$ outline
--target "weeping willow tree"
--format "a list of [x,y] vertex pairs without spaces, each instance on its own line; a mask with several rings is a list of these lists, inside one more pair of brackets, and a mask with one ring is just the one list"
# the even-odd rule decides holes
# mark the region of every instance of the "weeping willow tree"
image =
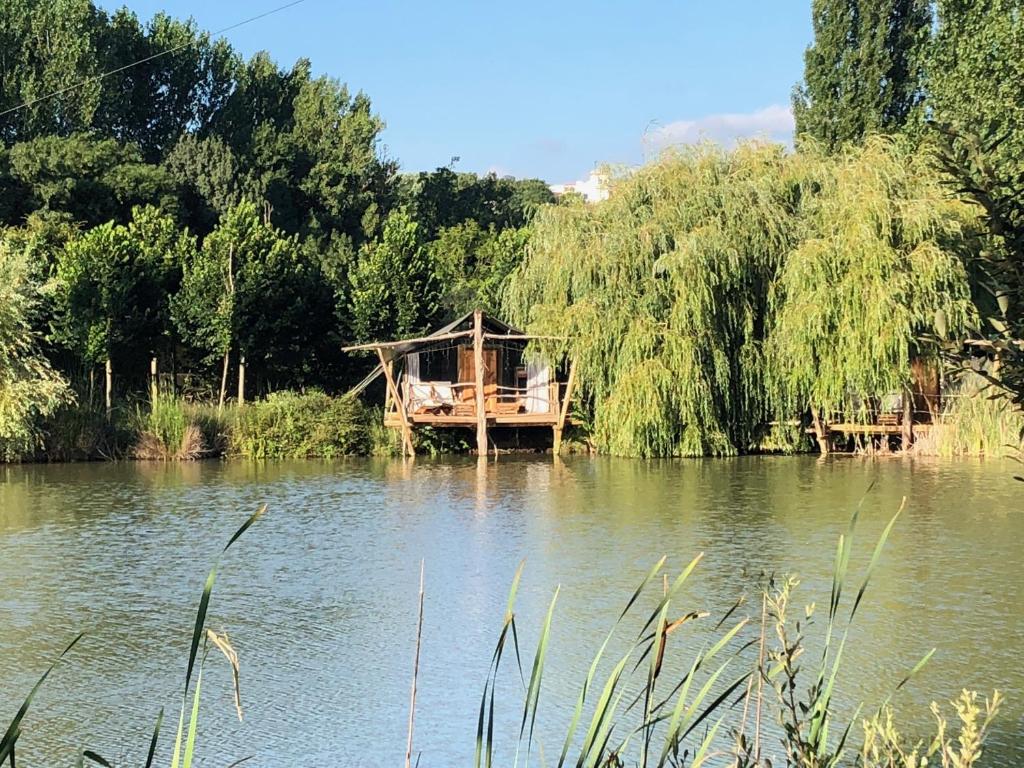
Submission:
[[810,144],[795,155],[778,146],[750,143],[728,152],[708,145],[682,150],[614,180],[609,199],[593,206],[580,203],[545,207],[535,217],[527,257],[511,279],[504,300],[509,318],[535,333],[567,338],[544,353],[574,357],[594,440],[601,451],[630,456],[728,455],[757,447],[773,420],[801,415],[811,406],[829,410],[849,402],[851,392],[867,397],[897,390],[908,382],[911,357],[926,352],[917,339],[941,311],[955,333],[972,313],[967,280],[957,254],[965,239],[966,208],[947,199],[927,162],[881,139],[831,159]]
[[609,200],[596,205],[574,204],[545,207],[535,217],[528,256],[513,277],[506,296],[506,312],[533,332],[568,337],[565,347],[547,353],[566,353],[575,358],[584,401],[592,411],[594,438],[601,450],[630,456],[684,456],[732,454],[752,446],[770,417],[772,403],[767,388],[764,348],[765,320],[776,276],[788,251],[797,243],[800,183],[781,147],[749,143],[729,153],[710,145],[685,149],[615,180]]
[[855,410],[887,394],[907,391],[913,360],[935,358],[935,346],[922,339],[935,336],[937,317],[942,334],[959,334],[975,316],[963,255],[972,238],[974,210],[950,197],[927,154],[912,153],[902,143],[875,138],[861,147],[827,159],[817,147],[807,145],[793,158],[812,193],[805,196],[801,208],[804,235],[785,260],[773,297],[772,324],[767,346],[771,377],[783,411],[794,413],[838,411],[855,418]]

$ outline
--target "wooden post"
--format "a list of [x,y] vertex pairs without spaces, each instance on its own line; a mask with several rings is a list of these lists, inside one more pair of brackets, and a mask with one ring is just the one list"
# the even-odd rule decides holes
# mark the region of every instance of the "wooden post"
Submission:
[[[389,387],[386,387],[385,394],[385,398],[384,411],[386,415],[389,412],[391,403],[391,392]],[[388,361],[384,366],[385,375],[390,379],[393,375],[393,361]]]
[[105,362],[105,399],[106,415],[109,422],[112,411],[112,363],[109,355]]
[[155,356],[151,358],[150,367],[150,387],[151,403],[155,403],[158,396],[158,362]]
[[903,409],[901,443],[902,450],[905,451],[909,450],[913,442],[913,393],[909,387],[905,387],[903,397]]
[[565,395],[561,402],[557,424],[554,428],[554,434],[553,451],[555,455],[560,454],[561,440],[576,380],[576,369],[575,360],[571,360]]
[[477,446],[478,456],[487,457],[487,433],[484,390],[483,345],[482,311],[477,308],[474,312],[474,333],[473,337],[474,345],[476,404],[477,426]]
[[385,374],[387,386],[392,398],[395,400],[402,428],[403,455],[414,456],[415,452],[411,436],[411,429],[407,417],[402,399],[399,394],[392,374],[392,370],[385,359],[382,350],[378,347],[377,352]]
[[224,354],[222,368],[222,374],[218,404],[218,413],[222,413],[226,395],[226,389],[229,361],[229,350],[226,350]]
[[237,398],[239,406],[243,405],[245,400],[245,375],[246,359],[244,355],[241,355],[239,360],[238,379],[238,391]]
[[829,445],[827,432],[816,407],[811,406],[812,423],[816,438],[822,455],[828,455],[829,451]]

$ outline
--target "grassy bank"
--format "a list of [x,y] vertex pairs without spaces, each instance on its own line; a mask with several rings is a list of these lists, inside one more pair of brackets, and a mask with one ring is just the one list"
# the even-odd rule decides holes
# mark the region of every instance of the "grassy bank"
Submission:
[[[38,451],[14,456],[13,460],[53,462],[128,459],[174,461],[216,457],[259,459],[335,458],[350,455],[399,456],[402,451],[397,431],[384,426],[382,411],[352,397],[334,397],[317,390],[302,392],[283,391],[241,406],[228,403],[224,408],[163,394],[155,398],[116,404],[109,416],[103,404],[82,395],[40,423]],[[968,456],[995,457],[1019,456],[1024,432],[1024,416],[979,377],[967,378],[957,394],[947,399],[939,424],[917,439],[912,453],[923,456],[956,457]],[[421,427],[413,435],[418,454],[426,455],[465,453],[470,449],[465,430]],[[752,450],[758,453],[793,454],[815,450],[798,422],[776,424]],[[585,424],[573,427],[563,444],[563,452],[591,452],[595,447],[591,430]]]
[[126,459],[176,461],[225,456],[258,459],[313,458],[334,458],[347,455],[391,455],[397,448],[392,434],[382,426],[380,413],[351,398],[335,398],[318,391],[275,393],[266,399],[242,405],[228,404],[222,409],[213,404],[192,402],[161,393],[156,399],[117,404],[108,415],[103,404],[85,398],[63,407],[39,426],[40,442],[37,452],[14,457],[23,461],[78,461]]

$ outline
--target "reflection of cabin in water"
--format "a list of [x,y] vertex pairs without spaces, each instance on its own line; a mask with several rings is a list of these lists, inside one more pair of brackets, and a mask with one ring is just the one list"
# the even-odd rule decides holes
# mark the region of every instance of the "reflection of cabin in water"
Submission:
[[469,428],[476,431],[477,452],[482,455],[487,452],[489,427],[547,427],[553,429],[554,447],[558,450],[576,377],[571,367],[565,381],[559,380],[556,362],[525,354],[530,341],[545,338],[529,335],[478,310],[464,316],[424,337],[395,341],[376,342],[348,347],[345,351],[374,350],[378,355],[387,383],[384,424],[401,430],[404,451],[410,455],[414,452],[411,435],[414,428],[420,426]]

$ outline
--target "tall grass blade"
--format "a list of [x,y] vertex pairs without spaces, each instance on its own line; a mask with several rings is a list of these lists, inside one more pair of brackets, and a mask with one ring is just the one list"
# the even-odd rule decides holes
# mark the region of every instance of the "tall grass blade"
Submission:
[[885,544],[896,522],[906,505],[906,497],[903,497],[899,509],[889,522],[883,531],[876,545],[864,577],[863,582],[857,594],[850,613],[850,620],[854,617],[868,586],[872,574],[878,563]]
[[165,712],[163,707],[161,708],[155,725],[153,734],[151,739],[146,761],[145,768],[152,768],[159,736]]
[[[550,604],[546,617],[533,664],[530,680],[525,701],[519,737],[521,743],[528,717],[530,722],[527,744],[527,765],[528,765],[532,743],[543,674],[544,663],[549,642],[552,617],[561,588],[557,588]],[[518,760],[518,746],[516,758]]]
[[650,581],[654,578],[664,565],[667,558],[663,556],[650,570],[633,593],[624,608],[606,636],[600,648],[591,663],[584,683],[578,698],[557,766],[563,768],[573,739],[579,724],[583,708],[589,691],[595,677],[598,666],[617,627],[628,613]]
[[9,760],[13,768],[15,764],[15,744],[21,733],[21,723],[27,713],[32,701],[45,681],[58,664],[83,637],[85,633],[80,633],[70,642],[43,674],[33,687],[26,698],[0,740],[0,765]]
[[202,675],[203,671],[204,656],[203,662],[200,663],[189,722],[188,731],[184,754],[182,764],[182,768],[191,768],[193,760],[198,723]]

